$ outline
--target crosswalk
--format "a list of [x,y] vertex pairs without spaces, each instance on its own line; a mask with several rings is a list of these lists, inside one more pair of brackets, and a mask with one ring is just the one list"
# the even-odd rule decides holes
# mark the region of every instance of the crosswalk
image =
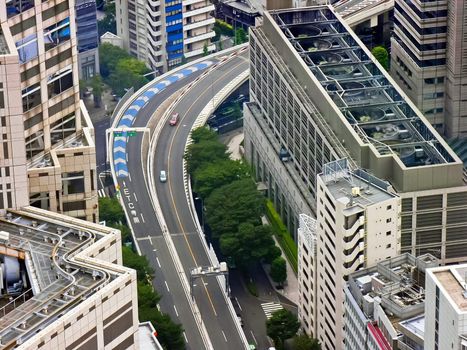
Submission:
[[98,192],[98,196],[101,198],[106,197],[106,194],[104,189],[99,189]]
[[273,302],[269,302],[267,303],[262,303],[261,306],[265,314],[267,319],[270,319],[275,311],[282,310],[283,308],[281,304]]

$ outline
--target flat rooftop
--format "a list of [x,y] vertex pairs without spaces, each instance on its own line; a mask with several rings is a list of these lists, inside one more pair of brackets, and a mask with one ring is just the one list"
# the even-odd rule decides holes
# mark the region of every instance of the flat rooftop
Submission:
[[[326,184],[327,189],[329,190],[335,199],[342,202],[349,203],[351,196],[353,204],[363,207],[391,199],[396,196],[386,190],[388,184],[368,174],[361,170],[355,171],[350,170],[346,159],[342,159],[324,165],[323,173],[319,175]],[[358,195],[351,195],[355,189],[358,189]]]
[[17,252],[24,257],[30,283],[29,289],[8,304],[0,308],[0,328],[1,346],[15,343],[19,341],[23,342],[75,307],[81,301],[97,293],[100,288],[113,281],[122,274],[121,270],[114,270],[106,268],[102,265],[96,266],[91,262],[84,264],[74,261],[73,256],[109,235],[111,231],[107,228],[100,226],[27,206],[23,211],[7,211],[0,219],[0,231],[8,232],[9,240],[0,242],[0,253],[11,254]]
[[454,266],[449,266],[445,268],[441,268],[433,271],[433,275],[436,283],[442,287],[447,295],[454,303],[461,312],[467,312],[467,278],[466,280],[467,272],[467,263],[462,265]]
[[422,167],[436,164],[457,163],[454,153],[446,145],[440,136],[408,101],[408,97],[395,85],[389,76],[369,53],[353,32],[349,31],[332,9],[326,5],[299,9],[270,11],[271,16],[293,48],[307,66],[311,75],[316,78],[335,106],[342,114],[347,125],[354,130],[363,143],[372,144],[380,155],[391,154],[400,159],[405,167]]

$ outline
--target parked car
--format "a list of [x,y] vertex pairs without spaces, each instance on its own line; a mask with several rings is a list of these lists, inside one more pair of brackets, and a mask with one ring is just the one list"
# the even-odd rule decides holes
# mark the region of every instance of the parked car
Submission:
[[175,126],[178,122],[179,118],[179,113],[173,113],[169,121],[169,125],[171,126]]
[[160,173],[160,182],[165,183],[167,180],[167,174],[165,170],[161,170]]

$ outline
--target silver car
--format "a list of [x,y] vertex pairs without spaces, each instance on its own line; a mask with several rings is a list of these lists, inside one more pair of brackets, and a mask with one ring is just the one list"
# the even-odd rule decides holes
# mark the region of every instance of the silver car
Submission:
[[165,170],[161,170],[160,173],[160,182],[165,183],[167,180],[167,174]]

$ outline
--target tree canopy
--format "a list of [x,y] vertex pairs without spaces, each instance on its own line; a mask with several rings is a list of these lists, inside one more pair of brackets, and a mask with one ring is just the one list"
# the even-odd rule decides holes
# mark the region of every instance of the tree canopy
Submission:
[[199,143],[205,141],[217,141],[218,143],[218,137],[217,133],[210,129],[206,127],[202,126],[197,128],[192,131],[191,136],[193,143]]
[[237,232],[238,226],[242,223],[250,223],[257,226],[260,222],[260,217],[264,212],[264,197],[257,191],[255,183],[251,178],[247,178],[233,182],[215,190],[211,194],[205,201],[206,210],[207,212],[206,221],[212,230],[214,237],[219,237],[225,234],[231,234]]
[[240,28],[235,31],[235,44],[238,45],[244,43],[248,41],[247,35],[244,29],[242,28]]
[[279,256],[272,261],[271,266],[270,275],[273,281],[281,285],[286,281],[287,277],[286,261],[280,256]]
[[207,163],[210,163],[219,160],[227,160],[229,157],[227,151],[227,147],[223,144],[217,141],[212,141],[208,140],[202,142],[190,144],[187,148],[186,153],[184,157],[185,158],[188,172],[191,174],[195,173],[198,168]]
[[110,2],[105,4],[105,15],[103,19],[98,21],[98,30],[99,36],[101,36],[105,33],[107,32],[111,32],[115,34],[117,33],[116,29],[115,4],[114,2],[110,3]]
[[144,63],[134,58],[125,58],[118,61],[114,72],[111,73],[109,77],[108,82],[115,94],[122,96],[125,94],[125,89],[129,88],[134,87],[135,91],[150,81],[143,75],[150,72]]
[[291,338],[296,334],[300,326],[300,324],[296,316],[291,312],[287,310],[283,309],[277,311],[273,313],[271,318],[266,321],[267,334],[270,338],[274,340],[275,344],[278,348],[282,348],[284,340]]
[[112,224],[117,224],[125,222],[125,215],[123,210],[117,198],[113,198],[103,197],[104,198],[99,198],[98,202],[99,206],[99,216],[100,220],[104,220],[108,226],[112,226]]
[[270,250],[274,249],[275,245],[271,231],[270,226],[264,225],[255,226],[250,223],[241,223],[238,227],[238,232],[230,234],[225,234],[220,237],[220,244],[222,252],[225,256],[232,257],[235,262],[235,264],[242,268],[245,268],[252,264],[257,263],[266,258],[270,254]]
[[229,159],[221,160],[216,162],[204,164],[197,169],[194,176],[194,181],[193,188],[195,192],[203,198],[207,198],[215,189],[240,179],[248,178],[251,176],[250,171],[250,167],[241,161]]
[[122,249],[123,263],[124,265],[133,269],[136,270],[137,274],[138,281],[143,282],[147,282],[147,275],[152,279],[154,274],[154,270],[149,264],[148,260],[145,256],[141,256],[135,253],[131,248],[122,245]]
[[110,74],[116,70],[116,67],[119,61],[126,58],[131,58],[131,56],[124,50],[118,47],[108,43],[104,43],[99,46],[99,53],[100,73],[104,79],[108,78]]
[[375,46],[371,51],[373,55],[383,67],[386,70],[390,69],[389,68],[389,56],[388,52],[386,48],[382,46]]
[[294,337],[293,342],[293,349],[296,350],[321,350],[321,346],[318,340],[310,337],[309,336],[305,334],[301,334]]

